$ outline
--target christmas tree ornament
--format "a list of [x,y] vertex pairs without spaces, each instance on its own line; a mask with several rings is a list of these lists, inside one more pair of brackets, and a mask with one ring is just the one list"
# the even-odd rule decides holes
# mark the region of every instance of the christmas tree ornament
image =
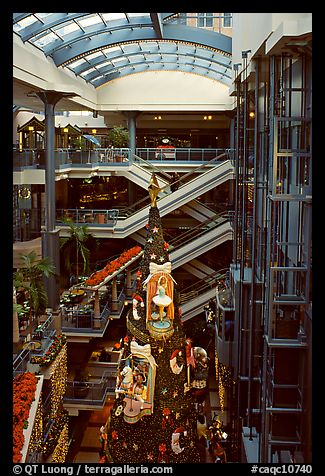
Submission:
[[167,448],[165,443],[163,443],[159,445],[159,452],[158,459],[158,463],[168,463],[168,457],[166,453]]
[[142,317],[138,315],[138,310],[137,308],[139,304],[142,308],[144,307],[144,303],[142,297],[138,294],[133,294],[132,305],[132,310],[133,318],[136,320],[138,320]]
[[182,371],[183,367],[183,363],[179,366],[177,361],[177,357],[180,357],[182,354],[180,350],[178,349],[176,349],[172,354],[170,357],[170,367],[173,373],[178,374]]
[[153,173],[149,183],[148,189],[150,198],[151,200],[151,207],[156,207],[157,205],[157,198],[160,191],[160,189],[156,175]]
[[187,436],[187,432],[182,425],[181,427],[176,428],[174,432],[172,434],[171,447],[173,452],[177,454],[181,453],[185,448],[183,447],[182,449],[180,446],[180,437],[182,433],[185,436]]

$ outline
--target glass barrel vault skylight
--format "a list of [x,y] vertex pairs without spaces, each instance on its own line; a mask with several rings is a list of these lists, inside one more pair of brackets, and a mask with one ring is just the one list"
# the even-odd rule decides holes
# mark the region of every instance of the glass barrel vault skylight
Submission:
[[176,23],[172,21],[178,15],[174,13],[14,13],[13,18],[13,31],[20,36],[23,42],[28,42],[43,51],[45,55],[51,57],[56,65],[68,68],[95,87],[100,86],[115,78],[139,72],[153,70],[180,71],[202,75],[229,85],[231,80],[231,38],[216,32]]

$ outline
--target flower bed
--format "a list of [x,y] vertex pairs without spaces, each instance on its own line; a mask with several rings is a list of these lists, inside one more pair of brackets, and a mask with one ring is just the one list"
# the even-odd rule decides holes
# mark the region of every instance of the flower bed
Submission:
[[32,364],[37,364],[42,367],[46,367],[50,365],[56,358],[66,341],[66,335],[62,334],[58,334],[60,335],[55,336],[51,345],[45,354],[40,356],[35,356],[31,357],[30,362]]
[[139,245],[132,248],[123,252],[119,257],[107,263],[105,267],[101,270],[94,273],[86,280],[84,284],[88,286],[96,286],[103,282],[107,277],[111,275],[118,270],[129,261],[140,253],[142,249]]
[[15,377],[13,381],[13,463],[20,463],[22,456],[22,450],[24,443],[24,437],[23,430],[27,428],[31,404],[34,402],[37,383],[37,377],[33,374],[29,372],[26,372]]

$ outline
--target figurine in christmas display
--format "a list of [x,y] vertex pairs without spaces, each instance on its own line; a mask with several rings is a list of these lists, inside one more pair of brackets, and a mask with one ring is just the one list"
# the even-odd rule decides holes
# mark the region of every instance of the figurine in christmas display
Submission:
[[131,387],[133,383],[133,374],[131,366],[125,365],[123,369],[120,373],[120,376],[118,377],[116,386],[115,391],[117,398],[119,393],[127,393]]
[[160,321],[162,321],[164,308],[169,306],[172,302],[172,300],[167,294],[166,296],[167,283],[167,279],[164,275],[160,276],[160,277],[158,281],[157,294],[153,297],[152,301],[159,307],[159,315]]
[[135,382],[133,385],[132,389],[132,393],[135,398],[139,401],[141,402],[140,410],[144,408],[144,401],[146,400],[147,396],[147,388],[144,384],[145,380],[145,376],[140,372],[137,370],[134,374]]
[[187,436],[187,432],[184,428],[183,426],[179,426],[172,434],[172,436],[171,447],[174,453],[178,454],[182,452],[185,448],[180,446],[180,438],[182,434],[186,437]]
[[179,358],[181,358],[182,354],[182,352],[178,349],[176,349],[172,354],[170,358],[170,367],[173,373],[178,374],[183,370],[183,362],[180,366],[178,361],[176,360]]
[[140,307],[144,307],[144,303],[143,300],[139,294],[135,293],[133,296],[132,304],[133,306],[132,308],[133,316],[135,320],[139,320],[141,317],[138,313],[138,305],[140,305]]

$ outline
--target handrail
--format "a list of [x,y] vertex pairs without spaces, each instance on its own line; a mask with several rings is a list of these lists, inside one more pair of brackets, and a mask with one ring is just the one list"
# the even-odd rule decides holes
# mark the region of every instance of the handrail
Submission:
[[[168,244],[174,248],[171,251],[175,249],[179,243],[183,245],[196,238],[206,231],[205,229],[206,226],[212,223],[214,225],[207,230],[207,232],[211,230],[222,223],[216,221],[228,216],[228,210],[224,212],[219,214],[216,214],[212,217],[204,221],[195,227],[185,231],[185,232],[171,240]],[[223,220],[222,224],[223,222],[227,220]]]
[[187,303],[192,300],[197,298],[197,296],[202,295],[206,291],[215,287],[220,279],[226,278],[227,274],[227,271],[223,273],[220,272],[224,270],[218,270],[214,274],[207,277],[195,283],[195,285],[189,286],[189,291],[184,290],[179,293],[179,304],[181,305]]
[[158,175],[158,173],[168,178],[167,179],[169,182],[170,180],[171,176],[163,170],[150,162],[135,154],[133,154],[133,159],[136,159],[136,161],[143,162],[146,164],[144,165],[152,170],[154,170]]
[[[184,175],[172,184],[168,184],[160,189],[160,193],[163,192],[166,194],[164,196],[174,193],[170,190],[170,186],[173,185],[178,184],[180,188],[188,184],[190,182],[183,183],[185,178],[187,178],[192,175],[204,169],[209,167],[208,166],[217,162],[223,157],[230,154],[226,152],[218,156],[205,163],[200,165]],[[140,204],[145,203],[149,203],[150,199],[149,195],[136,202],[130,207],[125,207],[120,209],[120,213],[129,216],[133,214]],[[162,198],[158,196],[157,202]],[[146,205],[145,206],[137,210],[138,211],[142,210]],[[197,177],[194,177],[193,180],[194,181]]]
[[181,293],[185,292],[189,292],[192,288],[196,289],[199,282],[205,282],[209,281],[209,283],[213,280],[217,279],[221,279],[221,276],[224,276],[228,273],[226,272],[230,269],[225,267],[213,272],[195,283],[192,284],[180,291]]
[[[67,218],[67,214],[73,215],[72,219],[75,217],[74,223],[78,223],[85,224],[91,223],[93,225],[107,225],[112,219],[112,226],[115,226],[118,218],[119,212],[118,208],[110,209],[92,209],[65,208],[61,209],[56,209],[56,222],[63,223],[62,226],[66,225],[65,220]],[[94,223],[95,217],[102,220]],[[60,220],[60,217],[60,212],[62,217]]]

